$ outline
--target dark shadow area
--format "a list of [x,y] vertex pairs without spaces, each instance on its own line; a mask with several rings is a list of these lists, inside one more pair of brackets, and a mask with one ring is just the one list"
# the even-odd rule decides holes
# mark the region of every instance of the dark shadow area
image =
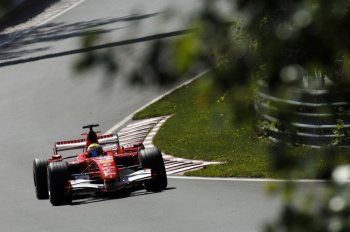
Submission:
[[[19,58],[21,56],[27,55],[39,51],[48,50],[50,47],[32,49],[24,48],[27,46],[45,42],[51,42],[93,34],[105,34],[120,29],[120,25],[113,25],[122,22],[134,22],[156,16],[159,13],[152,13],[154,14],[134,15],[123,17],[109,18],[71,23],[49,23],[29,29],[6,34],[0,34],[0,44],[8,41],[12,41],[1,46],[0,55],[0,60],[6,60]],[[102,27],[107,27],[107,29],[103,29]]]
[[74,206],[96,203],[105,201],[116,200],[125,198],[142,196],[154,194],[160,194],[165,191],[173,190],[177,189],[174,187],[170,187],[165,190],[161,192],[149,192],[144,189],[144,188],[141,187],[137,188],[138,187],[128,190],[123,191],[113,194],[108,195],[84,196],[73,198],[73,202],[69,205]]
[[60,0],[47,0],[43,1],[29,0],[31,1],[26,1],[17,7],[13,10],[7,13],[7,15],[0,19],[0,31],[1,31],[9,27],[12,27],[25,22],[36,16],[42,12],[53,4],[59,1]]
[[182,35],[191,31],[189,30],[179,30],[179,31],[157,34],[138,38],[125,40],[116,42],[108,43],[100,45],[78,49],[71,50],[62,52],[49,54],[40,56],[33,57],[22,59],[13,60],[6,62],[4,62],[0,63],[0,67],[2,67],[20,64],[26,63],[43,60],[46,59],[55,58],[64,56],[71,55],[103,49],[116,47],[120,46],[127,45],[144,42],[156,40],[173,37]]

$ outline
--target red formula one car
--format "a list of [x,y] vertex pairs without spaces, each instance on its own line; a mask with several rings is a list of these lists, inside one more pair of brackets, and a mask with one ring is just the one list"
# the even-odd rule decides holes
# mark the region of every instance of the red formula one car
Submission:
[[[136,144],[129,147],[122,147],[119,143],[118,135],[116,134],[98,136],[93,128],[100,125],[86,125],[82,129],[89,129],[85,139],[74,140],[58,142],[54,143],[54,153],[51,158],[35,158],[33,162],[33,172],[36,195],[38,199],[50,199],[52,205],[70,204],[74,195],[96,193],[112,193],[138,186],[142,186],[148,191],[163,191],[167,186],[167,177],[162,155],[159,149],[155,148],[145,149],[142,143]],[[57,152],[72,150],[83,149],[82,153],[71,156],[64,157]]]

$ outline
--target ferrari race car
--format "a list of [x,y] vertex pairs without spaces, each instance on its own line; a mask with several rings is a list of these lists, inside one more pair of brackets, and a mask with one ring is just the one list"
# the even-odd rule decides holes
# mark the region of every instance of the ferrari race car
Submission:
[[[163,159],[160,150],[156,148],[145,149],[142,143],[134,144],[128,147],[120,146],[117,134],[104,135],[98,136],[93,128],[99,126],[98,124],[84,126],[83,129],[89,129],[89,132],[81,135],[86,135],[86,138],[74,140],[57,142],[54,145],[54,154],[49,158],[35,158],[33,162],[33,173],[36,196],[39,199],[50,199],[51,205],[59,205],[70,204],[74,195],[101,194],[113,193],[134,187],[143,187],[148,191],[158,192],[164,190],[167,186],[167,177]],[[83,149],[82,153],[64,157],[58,152],[68,151],[77,149]]]

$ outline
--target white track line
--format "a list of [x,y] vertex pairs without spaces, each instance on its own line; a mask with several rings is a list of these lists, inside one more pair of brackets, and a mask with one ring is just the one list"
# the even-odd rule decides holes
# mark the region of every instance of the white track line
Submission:
[[157,97],[145,105],[136,110],[126,117],[121,121],[105,132],[104,134],[110,134],[117,130],[122,126],[132,119],[133,115],[159,100],[165,96],[180,88],[185,85],[189,84],[190,83],[209,72],[209,70],[206,70],[189,80],[172,89],[161,95]]
[[66,9],[55,15],[51,17],[46,20],[45,20],[37,25],[35,26],[37,27],[47,23],[50,21],[51,21],[67,12],[74,8],[85,1],[86,0],[80,0],[80,1],[74,4]]
[[[206,177],[198,177],[186,176],[168,175],[168,178],[171,179],[175,179],[194,180],[204,180],[223,181],[243,182],[263,182],[267,183],[272,182],[286,182],[290,181],[296,183],[326,183],[331,181],[325,180],[308,179],[302,180],[304,179],[296,180],[291,180],[277,179],[273,179],[253,178],[226,178]],[[348,181],[343,181],[347,183],[350,182],[350,180]]]
[[22,31],[19,32],[14,35],[8,40],[7,40],[0,44],[0,47],[4,46],[12,42],[18,38],[22,36],[27,33],[29,33],[38,27],[47,23],[62,15],[63,14],[77,6],[85,1],[86,0],[80,0],[80,1],[76,3],[64,10],[60,12],[59,13],[52,16],[38,24],[26,30]]

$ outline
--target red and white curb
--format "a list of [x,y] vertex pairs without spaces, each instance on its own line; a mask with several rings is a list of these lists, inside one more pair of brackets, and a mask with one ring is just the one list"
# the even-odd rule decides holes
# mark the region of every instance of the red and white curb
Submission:
[[171,116],[163,116],[165,117],[161,117],[161,118],[158,122],[152,129],[148,134],[146,138],[144,139],[143,143],[146,148],[153,147],[154,147],[153,143],[152,142],[154,137],[157,133],[158,131],[161,127]]
[[156,118],[147,119],[143,120],[139,120],[130,124],[129,124],[122,129],[118,132],[120,144],[124,146],[132,145],[133,143],[142,142],[143,142],[146,147],[145,140],[147,136],[158,123],[166,117],[158,117]]
[[[146,148],[154,147],[152,141],[154,137],[157,133],[160,128],[171,116],[164,116],[160,117],[152,118],[134,122],[126,126],[118,132],[120,143],[121,145],[126,146],[139,142],[143,142],[143,143]],[[187,171],[192,170],[199,169],[204,167],[208,165],[219,164],[221,162],[211,162],[200,160],[194,160],[174,157],[163,153],[163,157],[166,169],[168,175],[175,174],[182,174]]]

